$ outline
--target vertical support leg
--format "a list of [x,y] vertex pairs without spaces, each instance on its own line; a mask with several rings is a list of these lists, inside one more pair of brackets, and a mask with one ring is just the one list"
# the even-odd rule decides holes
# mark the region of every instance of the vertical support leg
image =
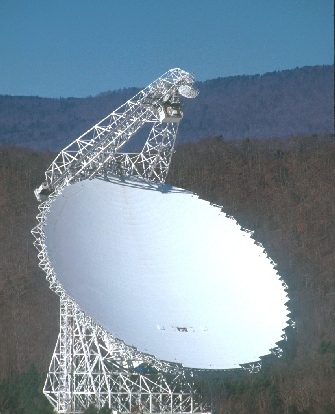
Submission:
[[72,369],[73,363],[72,359],[73,351],[73,303],[67,296],[63,296],[60,301],[60,330],[55,348],[50,365],[44,389],[44,393],[57,411],[59,413],[67,413],[71,412],[73,408],[72,405]]
[[81,414],[92,402],[99,408],[105,405],[121,414],[133,412],[160,413],[182,413],[186,414],[201,413],[204,408],[200,401],[201,395],[196,391],[191,377],[186,376],[184,371],[180,366],[172,365],[164,365],[153,357],[143,355],[133,348],[127,347],[122,341],[118,341],[84,314],[72,299],[64,295],[61,299],[60,306],[60,331],[51,362],[45,385],[44,392],[58,414]]

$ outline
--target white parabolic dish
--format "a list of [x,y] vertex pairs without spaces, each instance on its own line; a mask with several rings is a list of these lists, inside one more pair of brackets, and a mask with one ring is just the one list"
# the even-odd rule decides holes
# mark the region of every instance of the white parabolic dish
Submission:
[[121,340],[143,352],[167,361],[181,363],[186,367],[206,369],[220,369],[237,368],[241,364],[256,361],[280,340],[287,321],[286,293],[270,260],[263,251],[238,224],[212,205],[189,192],[173,187],[151,184],[132,178],[122,181],[116,178],[109,181],[98,179],[82,181],[68,187],[52,202],[45,230],[47,251],[52,266],[65,290],[92,319]]

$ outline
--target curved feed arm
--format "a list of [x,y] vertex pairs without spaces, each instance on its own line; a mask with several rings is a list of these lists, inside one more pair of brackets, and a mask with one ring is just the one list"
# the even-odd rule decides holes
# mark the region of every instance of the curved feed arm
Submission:
[[[177,68],[170,70],[137,94],[66,147],[59,153],[46,172],[46,180],[35,192],[37,199],[42,202],[54,191],[72,183],[86,179],[91,179],[98,175],[106,175],[113,173],[138,176],[160,182],[164,182],[166,177],[173,149],[179,123],[183,115],[180,100],[181,96],[192,98],[197,96],[198,91],[193,88],[194,75]],[[147,121],[153,123],[152,129],[141,153],[137,154],[123,154],[118,152],[122,147]]]

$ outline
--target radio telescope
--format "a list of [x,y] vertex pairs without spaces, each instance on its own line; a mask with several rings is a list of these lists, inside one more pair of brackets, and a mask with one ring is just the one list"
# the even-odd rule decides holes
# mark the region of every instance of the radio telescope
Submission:
[[[60,296],[60,331],[43,391],[58,413],[81,413],[91,402],[100,407],[106,404],[116,412],[181,413],[209,412],[212,408],[201,400],[192,381],[198,371],[248,367],[251,371],[260,368],[259,358],[269,353],[280,339],[287,321],[286,294],[272,263],[258,244],[217,206],[211,205],[188,191],[165,184],[179,123],[183,116],[180,97],[195,98],[198,92],[193,86],[193,76],[180,69],[171,69],[59,153],[46,172],[46,181],[35,192],[40,204],[39,224],[33,229],[39,260],[52,289]],[[153,125],[142,151],[138,154],[122,153],[121,148],[148,121]]]

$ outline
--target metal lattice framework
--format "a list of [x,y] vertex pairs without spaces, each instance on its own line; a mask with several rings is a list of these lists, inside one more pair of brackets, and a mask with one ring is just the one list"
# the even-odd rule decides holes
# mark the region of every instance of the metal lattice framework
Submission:
[[140,412],[157,413],[189,413],[202,412],[204,407],[211,404],[202,402],[198,398],[194,398],[195,388],[190,375],[186,375],[181,366],[164,363],[150,356],[145,356],[133,348],[127,346],[97,325],[79,309],[76,303],[69,298],[64,297],[61,301],[61,327],[56,346],[50,366],[44,390],[45,394],[59,413],[78,413],[93,403],[101,408],[104,404],[120,413]]
[[[198,92],[193,88],[193,75],[178,68],[170,70],[121,106],[61,151],[46,172],[46,181],[34,192],[40,202],[44,199],[43,193],[47,194],[75,182],[100,176],[118,173],[140,177],[160,182],[165,182],[175,142],[179,122],[183,117],[180,101],[181,96],[192,98],[196,96]],[[154,124],[141,153],[137,154],[126,154],[118,152],[126,142],[148,122]]]
[[[212,400],[203,400],[199,388],[199,382],[194,372],[185,369],[180,365],[161,361],[152,356],[141,353],[117,339],[87,316],[66,293],[50,263],[45,242],[44,228],[46,224],[46,218],[53,200],[60,195],[65,186],[87,179],[112,175],[140,177],[144,179],[164,183],[168,172],[179,123],[183,116],[179,96],[194,98],[198,93],[193,87],[193,75],[179,69],[172,69],[140,92],[60,152],[46,172],[46,181],[34,192],[39,202],[38,224],[32,231],[35,238],[34,244],[38,250],[39,265],[44,270],[51,289],[60,296],[60,330],[44,388],[44,393],[58,413],[80,413],[92,403],[99,407],[106,405],[119,413],[141,412],[152,413],[194,413],[211,411]],[[138,154],[120,153],[119,149],[147,122],[154,123],[142,151]]]

